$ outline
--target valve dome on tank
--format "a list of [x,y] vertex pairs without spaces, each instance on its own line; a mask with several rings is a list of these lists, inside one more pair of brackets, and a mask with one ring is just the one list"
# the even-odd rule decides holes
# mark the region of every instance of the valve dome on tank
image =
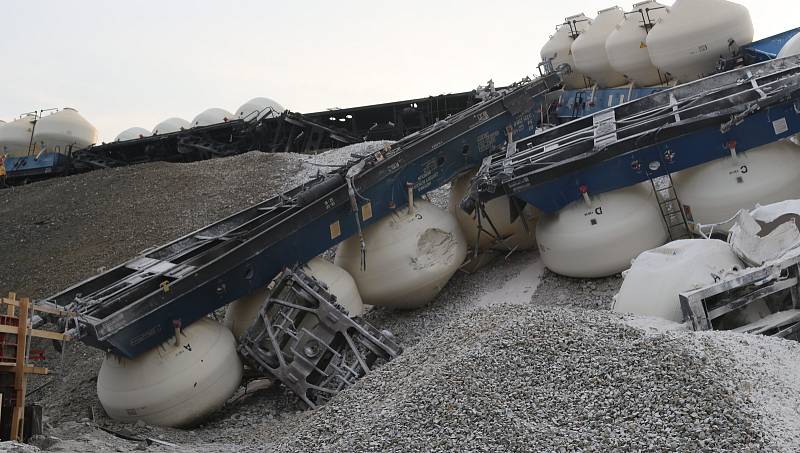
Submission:
[[234,119],[234,115],[226,110],[219,108],[211,108],[202,112],[195,117],[192,122],[192,127],[205,126],[226,122]]
[[540,54],[543,62],[548,62],[552,65],[553,69],[557,69],[562,65],[566,64],[572,69],[572,73],[564,77],[563,82],[566,89],[574,89],[585,88],[587,84],[583,74],[579,73],[576,68],[572,53],[571,47],[576,38],[587,29],[590,23],[590,19],[582,13],[577,15],[571,16],[565,19],[565,22],[557,27],[556,32],[542,48]]
[[614,6],[610,8],[599,11],[597,16],[583,33],[572,44],[571,49],[576,69],[590,78],[601,87],[615,87],[625,84],[626,80],[622,74],[614,70],[609,61],[606,51],[606,42],[610,34],[614,31],[616,26],[625,20],[624,12],[618,7]]
[[366,245],[366,267],[362,269],[362,254],[358,235],[353,236],[341,243],[336,252],[335,263],[345,269],[353,276],[365,304],[408,309],[420,307],[432,301],[463,262],[466,256],[467,245],[456,219],[450,214],[423,200],[414,200],[412,208],[398,210],[364,229],[364,238]]
[[188,129],[191,127],[191,123],[181,118],[175,117],[171,117],[159,123],[153,128],[152,133],[153,135],[166,134],[180,131],[181,130]]
[[97,129],[85,119],[74,108],[64,108],[64,109],[38,119],[33,135],[34,143],[42,149],[52,152],[64,152],[86,148],[91,145],[97,143]]
[[35,118],[36,117],[27,115],[8,123],[0,124],[0,154],[6,154],[12,157],[27,155],[30,146]]
[[666,14],[665,7],[656,1],[647,1],[634,4],[631,12],[627,13],[624,21],[617,25],[606,41],[605,46],[606,52],[610,66],[616,71],[624,75],[626,80],[638,86],[643,87],[658,85],[664,82],[663,77],[651,61],[646,41],[649,32],[659,19]]
[[118,134],[114,141],[122,141],[133,140],[142,138],[150,136],[151,132],[146,129],[139,127],[132,127],[125,130]]
[[713,73],[721,57],[731,57],[740,47],[752,42],[754,33],[753,25],[749,12],[744,6],[724,0],[676,0],[673,6],[667,8],[666,13],[648,35],[646,42],[651,60],[656,67],[671,78],[681,83],[689,82]]
[[237,109],[237,114],[240,119],[251,119],[256,118],[258,119],[276,117],[281,115],[286,109],[274,100],[264,97],[258,97],[250,100]]

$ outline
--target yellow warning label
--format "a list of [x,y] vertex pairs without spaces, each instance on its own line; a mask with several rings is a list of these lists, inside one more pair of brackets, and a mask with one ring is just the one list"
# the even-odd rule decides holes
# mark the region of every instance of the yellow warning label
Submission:
[[341,222],[337,221],[331,224],[330,225],[330,231],[331,239],[335,239],[339,237],[341,234],[341,230],[340,223]]
[[645,48],[647,48],[647,46],[645,42],[640,42],[640,49]]
[[369,220],[373,215],[371,206],[371,202],[367,203],[361,207],[361,216],[363,221]]

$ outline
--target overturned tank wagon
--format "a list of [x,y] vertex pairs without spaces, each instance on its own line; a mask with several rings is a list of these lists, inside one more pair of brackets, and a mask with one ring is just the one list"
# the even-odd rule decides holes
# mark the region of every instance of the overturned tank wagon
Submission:
[[[573,276],[588,277],[606,275],[626,269],[625,261],[667,240],[682,237],[674,229],[691,222],[695,209],[681,197],[693,198],[692,186],[676,173],[686,169],[688,174],[701,171],[703,164],[713,167],[725,165],[725,158],[753,159],[754,164],[773,168],[776,177],[753,178],[753,186],[764,186],[755,196],[770,201],[775,193],[784,198],[791,195],[785,174],[797,175],[790,161],[795,157],[795,145],[784,140],[796,132],[798,116],[795,106],[798,84],[796,72],[797,56],[723,73],[653,94],[538,133],[486,158],[461,207],[473,212],[480,205],[501,196],[514,196],[542,210],[544,214],[537,227],[537,236],[543,259],[554,271]],[[614,270],[599,261],[595,269],[584,269],[592,260],[569,252],[577,241],[591,241],[602,233],[604,222],[589,211],[595,200],[643,182],[667,196],[654,196],[645,210],[636,209],[637,214],[652,212],[651,220],[630,238],[653,234],[652,242],[644,241],[620,259]],[[557,240],[566,235],[573,224],[586,224],[586,231],[572,239]],[[606,244],[608,257],[623,249],[611,240]],[[574,221],[558,224],[559,218],[567,219],[574,209]],[[753,81],[748,87],[739,83],[744,77]],[[780,168],[760,162],[781,161]],[[632,225],[627,218],[618,222],[622,226]],[[597,249],[594,256],[606,256]],[[695,103],[694,99],[704,99],[702,104]],[[689,210],[682,209],[682,203],[690,206]],[[626,210],[632,203],[622,203]],[[632,239],[621,244],[633,244]],[[740,177],[735,184],[744,182]]]
[[[239,352],[251,367],[285,383],[313,408],[342,388],[376,366],[375,359],[388,360],[400,353],[392,336],[347,316],[345,308],[356,296],[343,293],[341,303],[330,292],[336,284],[285,271],[316,256],[351,237],[357,238],[349,267],[370,270],[388,270],[390,280],[402,280],[408,285],[424,284],[424,294],[410,294],[407,302],[424,303],[434,296],[463,261],[466,247],[455,217],[417,198],[479,164],[489,150],[506,146],[505,135],[495,138],[491,132],[504,129],[518,117],[539,109],[542,94],[560,86],[558,73],[516,86],[509,94],[486,101],[423,131],[313,179],[281,195],[258,204],[108,271],[45,302],[74,307],[89,324],[80,324],[75,333],[87,343],[110,351],[108,370],[118,363],[150,363],[145,359],[179,337],[177,326],[185,331],[215,309],[264,287],[280,272],[284,277],[254,298],[264,297],[257,319],[240,339]],[[370,229],[393,225],[407,231],[389,243],[380,234],[375,242],[370,239]],[[122,408],[128,405],[121,396],[102,397],[110,412],[116,414],[115,399]],[[348,372],[331,381],[318,380],[333,366]],[[534,132],[536,125],[520,121],[515,132],[523,136]],[[353,278],[365,303],[370,302],[357,273]],[[330,361],[330,355],[318,353],[327,349],[339,351],[342,362]],[[446,266],[440,266],[440,247],[446,246]],[[335,332],[351,337],[352,343],[344,342]],[[183,420],[153,423],[184,424]],[[128,388],[123,386],[116,394],[125,395]],[[401,251],[395,247],[398,243],[407,244]],[[275,344],[271,338],[286,338]]]

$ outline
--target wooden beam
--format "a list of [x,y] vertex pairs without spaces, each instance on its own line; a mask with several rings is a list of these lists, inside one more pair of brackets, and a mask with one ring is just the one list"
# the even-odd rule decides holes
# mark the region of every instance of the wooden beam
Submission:
[[12,302],[16,303],[16,293],[12,292],[9,292],[9,296],[8,299],[3,299],[3,303],[8,303],[7,311],[6,315],[11,317],[15,317],[14,309],[16,305],[15,305],[9,302]]
[[[77,313],[64,310],[43,305],[38,305],[34,304],[30,306],[34,311],[56,315],[58,316],[71,317],[77,316]],[[13,316],[13,307],[19,307],[19,302],[12,298],[2,298],[0,301],[1,303],[9,305],[8,309],[9,311],[9,316]]]
[[[29,335],[33,337],[57,340],[62,341],[67,341],[71,339],[69,336],[62,333],[38,329],[32,329],[28,331]],[[18,330],[16,326],[4,325],[0,324],[0,333],[17,334]],[[20,318],[20,325],[22,322]]]
[[[39,375],[49,374],[49,370],[43,367],[25,366],[23,371],[27,374],[41,374]],[[0,372],[6,372],[13,373],[16,368],[16,364],[7,362],[0,362]]]
[[11,440],[16,441],[23,441],[24,415],[27,376],[25,373],[27,340],[27,330],[29,306],[29,300],[26,298],[21,298],[20,305],[19,322],[17,336],[17,345],[15,371],[15,405],[13,409],[11,428]]

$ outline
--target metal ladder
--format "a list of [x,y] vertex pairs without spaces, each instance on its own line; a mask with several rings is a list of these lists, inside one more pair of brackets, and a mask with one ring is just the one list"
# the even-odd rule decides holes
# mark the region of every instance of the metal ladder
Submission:
[[691,231],[680,201],[674,187],[674,183],[670,172],[663,176],[649,178],[655,194],[668,234],[670,241],[681,239],[687,239],[691,238]]

